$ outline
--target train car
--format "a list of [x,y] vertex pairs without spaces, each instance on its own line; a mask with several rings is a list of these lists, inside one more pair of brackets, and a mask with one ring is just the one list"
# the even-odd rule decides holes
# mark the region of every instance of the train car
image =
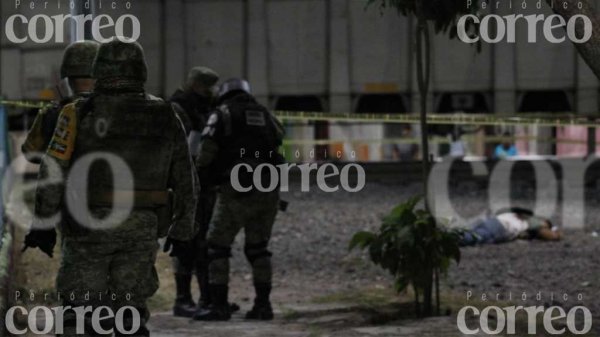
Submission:
[[[42,1],[1,2],[2,21],[15,15],[31,18],[39,14],[49,16],[84,13],[109,16],[116,19],[128,14],[138,19],[141,26],[139,41],[145,48],[149,70],[148,92],[167,98],[180,84],[188,69],[196,64],[215,68],[223,78],[244,77],[250,81],[257,97],[274,109],[298,111],[399,113],[415,112],[419,98],[415,67],[414,19],[401,16],[393,11],[381,11],[376,5],[367,7],[364,0],[143,0],[118,1],[82,0],[48,1],[45,8]],[[432,112],[492,113],[506,115],[533,112],[591,113],[598,111],[598,81],[568,40],[557,45],[543,40],[540,31],[537,43],[529,43],[527,38],[530,33],[526,21],[516,24],[516,42],[484,43],[480,52],[473,46],[440,33],[432,39],[432,74],[428,109]],[[342,160],[371,161],[399,160],[398,149],[406,137],[416,139],[421,130],[415,125],[408,126],[371,123],[316,123],[307,121],[290,123],[288,127],[288,152],[301,152],[297,160],[323,160],[323,150],[344,152]],[[75,35],[66,18],[64,29],[53,31],[53,37],[60,36],[64,43],[11,42],[3,33],[0,54],[2,71],[0,93],[10,100],[35,100],[52,98],[63,48]],[[568,149],[543,139],[564,139],[562,130],[531,126],[515,128],[500,126],[478,130],[469,142],[468,153],[475,155],[490,155],[493,144],[484,138],[509,131],[523,139],[516,142],[524,154],[563,155]],[[537,9],[534,1],[526,8],[503,6],[482,10],[483,14],[552,14],[549,8]],[[47,32],[42,24],[30,25],[15,20],[15,36],[23,37],[33,34],[43,38]],[[443,140],[434,143],[435,154],[442,156],[449,150],[444,145],[452,127],[433,129]],[[585,141],[581,132],[573,130],[568,137]],[[116,33],[114,26],[102,30],[107,37]],[[132,28],[125,20],[123,34],[131,34]],[[67,9],[73,1],[75,9]]]

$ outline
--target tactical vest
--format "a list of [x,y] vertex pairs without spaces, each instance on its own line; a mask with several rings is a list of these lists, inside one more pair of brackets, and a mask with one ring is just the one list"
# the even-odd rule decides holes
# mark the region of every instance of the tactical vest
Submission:
[[175,120],[174,113],[169,105],[159,100],[151,100],[143,94],[132,96],[112,96],[100,95],[82,103],[78,110],[79,122],[72,164],[85,155],[93,153],[107,153],[120,158],[128,167],[134,179],[133,183],[134,191],[120,190],[120,186],[114,186],[113,175],[117,174],[105,160],[97,160],[92,163],[89,169],[87,185],[87,192],[92,204],[117,203],[119,200],[105,200],[109,198],[132,197],[137,208],[151,208],[166,203],[168,178],[174,143],[174,137],[177,133],[173,132]]
[[28,133],[25,141],[22,146],[22,151],[27,160],[35,164],[40,164],[41,158],[36,154],[44,154],[54,134],[59,116],[63,107],[72,102],[80,99],[84,99],[90,95],[89,93],[80,93],[75,96],[63,99],[59,102],[53,102],[51,106],[40,111],[36,117],[32,126]]
[[[278,152],[278,148],[281,144],[281,140],[278,135],[270,112],[250,95],[239,95],[227,101],[218,108],[221,127],[219,145],[220,149],[217,161],[218,169],[226,174],[223,178],[229,179],[229,173],[234,166],[241,163],[247,164],[254,168],[263,163],[268,163],[276,165],[282,162],[281,157]],[[242,180],[252,179],[249,176]],[[263,170],[267,174],[270,170]],[[246,153],[241,155],[242,150]]]
[[184,125],[188,134],[192,131],[202,131],[206,125],[208,115],[211,110],[211,100],[192,92],[186,91],[182,89],[178,89],[173,95],[170,100],[171,102],[176,104],[182,111],[180,117],[184,123]]

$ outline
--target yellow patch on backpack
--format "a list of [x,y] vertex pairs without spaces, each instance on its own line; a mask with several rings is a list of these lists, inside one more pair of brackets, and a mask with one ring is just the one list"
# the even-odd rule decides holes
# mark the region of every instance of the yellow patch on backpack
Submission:
[[53,138],[52,139],[48,148],[47,154],[55,158],[66,161],[70,160],[74,149],[77,130],[77,109],[75,104],[72,103],[65,106],[62,110],[59,116]]

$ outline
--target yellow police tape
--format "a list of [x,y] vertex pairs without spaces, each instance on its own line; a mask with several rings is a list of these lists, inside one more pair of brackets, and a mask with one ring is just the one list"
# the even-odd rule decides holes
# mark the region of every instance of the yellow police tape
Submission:
[[[575,115],[562,113],[550,114],[532,113],[522,114],[518,116],[497,114],[467,114],[463,113],[443,114],[427,113],[427,123],[433,125],[470,125],[493,126],[525,126],[529,125],[554,127],[557,126],[580,126],[595,127],[599,126],[600,115],[596,116],[592,115]],[[369,113],[347,113],[280,111],[274,111],[274,114],[280,119],[286,121],[313,121],[346,122],[386,123],[405,124],[413,124],[421,122],[418,114],[391,114]]]
[[[445,114],[427,113],[427,123],[433,125],[470,125],[493,126],[529,126],[527,125],[552,127],[561,126],[578,126],[595,127],[600,126],[600,115],[575,115],[562,112],[554,113],[529,113],[516,115],[496,114],[469,114],[461,113]],[[285,111],[279,110],[272,112],[283,121],[321,121],[341,123],[347,122],[372,123],[413,124],[421,122],[419,115],[414,113],[345,113],[323,112]],[[41,101],[37,102],[29,101],[0,100],[0,105],[21,108],[42,108],[53,104],[47,101]]]
[[39,102],[23,101],[0,100],[0,105],[1,105],[20,108],[36,108],[40,109],[51,105],[51,103],[44,101]]
[[[540,113],[529,113],[520,116],[502,115],[454,113],[456,114],[427,114],[427,123],[431,125],[469,125],[492,126],[520,126],[561,127],[572,126],[595,127],[600,126],[600,116],[588,115],[576,115],[561,113],[548,114]],[[274,111],[275,115],[283,121],[322,121],[344,123],[344,122],[375,123],[415,124],[421,122],[418,114],[341,113],[315,112]],[[326,145],[347,143],[360,144],[420,144],[420,137],[407,137],[405,138],[368,139],[284,139],[284,145]],[[546,143],[577,144],[587,144],[587,141],[579,139],[557,139],[553,137],[520,136],[509,137],[464,135],[460,139],[468,142],[477,140],[487,143],[498,143],[506,141],[538,141]],[[432,143],[448,144],[452,141],[447,137],[434,136],[430,138]],[[302,124],[297,124],[293,126],[302,126]]]
[[[421,140],[420,137],[408,137],[404,138],[366,139],[288,139],[283,140],[283,145],[297,145],[312,146],[338,144],[348,143],[355,144],[411,144],[420,145]],[[577,144],[587,144],[587,140],[569,139],[560,139],[544,137],[526,136],[507,137],[491,136],[492,137],[483,136],[478,139],[484,143],[490,143],[497,144],[508,140],[509,142],[520,141],[538,141],[544,143]],[[450,144],[451,140],[447,137],[434,136],[430,138],[430,142],[434,144]],[[466,142],[477,141],[476,137],[464,136],[460,139]]]
[[[588,115],[575,115],[563,113],[529,113],[517,116],[497,114],[466,114],[462,113],[446,114],[437,114],[429,113],[427,117],[427,123],[433,125],[470,125],[493,126],[537,126],[546,127],[569,126],[600,127],[600,116]],[[273,112],[281,121],[297,121],[301,122],[320,121],[334,123],[338,125],[348,123],[417,124],[421,121],[418,114],[347,113],[317,112],[278,111]],[[420,144],[420,139],[416,137],[407,137],[403,138],[363,139],[284,139],[284,145],[326,145],[346,143],[361,144]],[[510,141],[538,141],[546,143],[577,144],[587,144],[587,141],[578,139],[557,139],[553,137],[517,136],[508,139]],[[0,100],[0,105],[21,108],[40,109],[48,106],[53,103],[46,101],[33,102],[29,101]],[[504,137],[465,135],[460,138],[466,142],[479,140],[485,143],[498,143],[508,140]],[[451,142],[448,137],[433,136],[431,142],[441,144],[447,144]],[[301,126],[306,124],[297,124],[293,126]]]

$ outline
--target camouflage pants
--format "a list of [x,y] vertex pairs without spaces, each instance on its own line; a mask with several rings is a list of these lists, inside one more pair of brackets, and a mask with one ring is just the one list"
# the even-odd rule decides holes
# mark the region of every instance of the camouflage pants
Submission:
[[196,217],[195,221],[196,227],[200,229],[193,241],[193,250],[189,253],[194,255],[189,264],[183,263],[176,257],[172,258],[173,263],[173,267],[175,274],[186,275],[191,275],[195,270],[197,274],[208,274],[208,257],[207,234],[211,217],[212,215],[216,200],[216,192],[210,191],[206,192],[202,191],[199,195],[197,206]]
[[175,274],[182,275],[191,275],[195,272],[197,273],[201,272],[202,268],[202,263],[207,260],[206,255],[207,248],[206,237],[206,230],[204,234],[200,233],[197,234],[192,241],[193,247],[190,251],[190,255],[192,255],[192,259],[187,260],[183,261],[176,257],[172,257],[172,263]]
[[212,217],[208,234],[209,256],[210,261],[209,270],[210,284],[224,285],[229,283],[229,258],[231,254],[231,247],[238,233],[244,228],[245,234],[245,243],[244,252],[252,267],[254,283],[271,283],[272,276],[271,255],[267,249],[278,208],[279,196],[278,191],[266,193],[257,192],[245,193],[237,193],[229,186],[225,186],[219,191],[214,213]]
[[[141,328],[138,333],[130,336],[145,336],[147,331],[145,325],[149,317],[146,301],[158,290],[158,277],[155,268],[156,255],[158,246],[157,241],[136,241],[100,243],[71,240],[67,237],[63,239],[62,254],[62,259],[56,282],[58,291],[63,299],[63,305],[72,307],[89,306],[93,308],[104,306],[112,308],[115,314],[119,308],[127,306],[133,307],[139,312],[141,320]],[[72,311],[67,311],[64,318],[65,332],[64,336],[74,336],[76,316]],[[126,315],[121,323],[128,331],[132,325],[132,315]],[[95,335],[89,321],[90,317],[86,317],[86,335],[91,336]],[[105,329],[112,327],[114,322],[109,322]]]

